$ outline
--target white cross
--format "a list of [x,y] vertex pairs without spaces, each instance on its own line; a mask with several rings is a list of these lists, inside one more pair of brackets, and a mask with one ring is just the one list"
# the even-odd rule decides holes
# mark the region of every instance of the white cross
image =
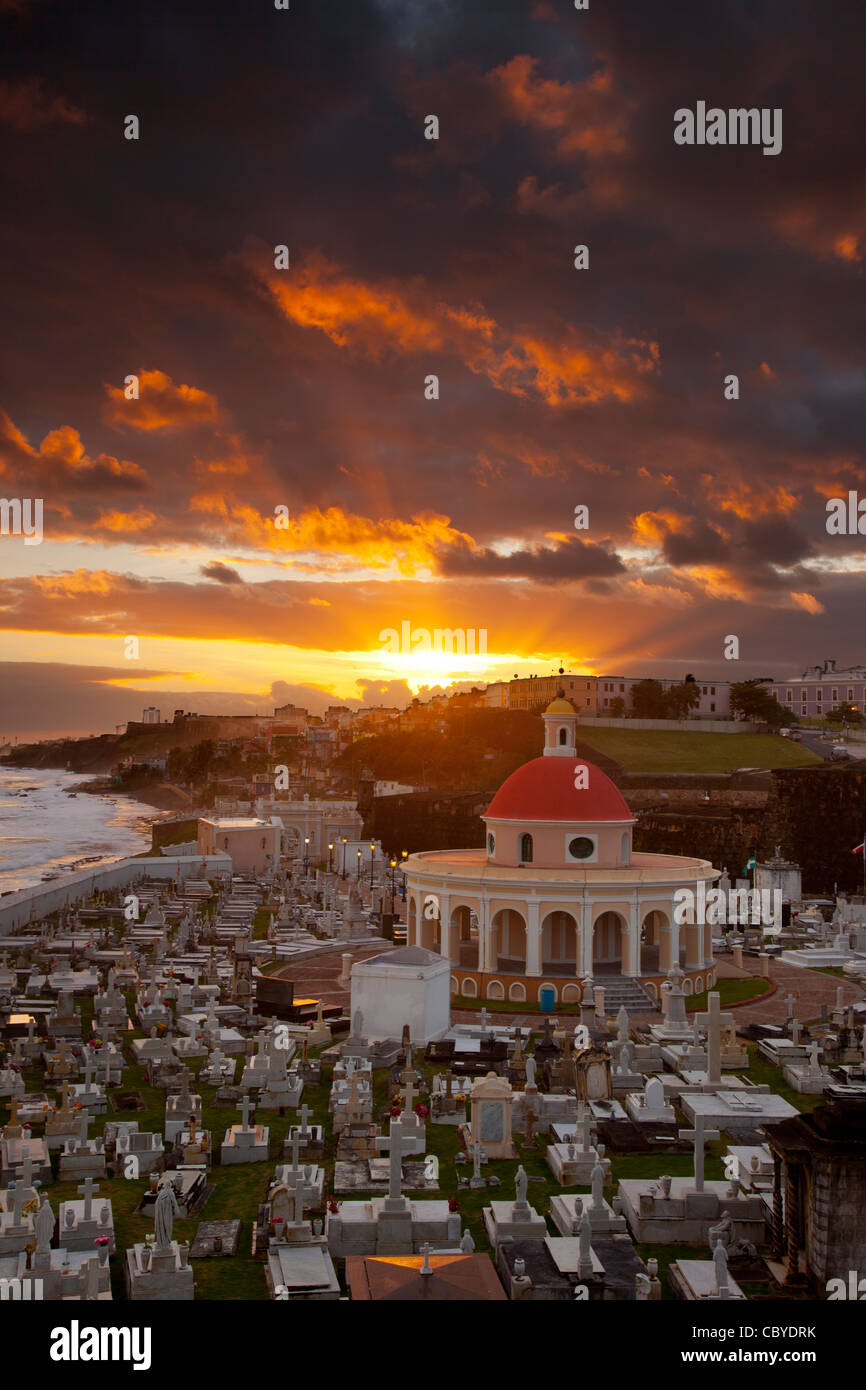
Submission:
[[402,1207],[404,1200],[401,1190],[403,1156],[414,1151],[415,1139],[410,1132],[412,1127],[404,1125],[403,1117],[391,1120],[389,1137],[377,1137],[376,1144],[380,1152],[389,1152],[389,1193],[387,1201],[389,1208]]
[[84,1220],[87,1221],[91,1220],[92,1214],[92,1201],[93,1195],[100,1191],[99,1187],[94,1181],[92,1177],[88,1176],[81,1185],[78,1186],[77,1192],[84,1196]]
[[715,1140],[720,1138],[720,1131],[716,1129],[705,1129],[705,1116],[698,1114],[694,1117],[694,1129],[683,1129],[678,1132],[681,1139],[693,1139],[694,1146],[695,1191],[702,1192],[704,1188],[704,1146],[707,1141]]
[[244,1131],[248,1131],[250,1127],[249,1123],[250,1103],[250,1099],[249,1094],[245,1094],[241,1109],[243,1121],[242,1128]]
[[412,1112],[412,1103],[414,1099],[414,1086],[413,1086],[415,1074],[412,1070],[405,1070],[401,1075],[401,1080],[404,1084],[405,1090],[405,1107],[404,1112],[407,1116],[411,1116]]
[[304,1103],[297,1112],[302,1122],[300,1132],[303,1137],[306,1137],[308,1131],[307,1120],[312,1115],[313,1111]]
[[707,1028],[707,1056],[708,1060],[707,1077],[709,1082],[716,1084],[721,1083],[721,1031],[723,1026],[733,1026],[733,1016],[729,1013],[720,1013],[720,993],[714,991],[708,995],[708,1010],[697,1015],[698,1021]]

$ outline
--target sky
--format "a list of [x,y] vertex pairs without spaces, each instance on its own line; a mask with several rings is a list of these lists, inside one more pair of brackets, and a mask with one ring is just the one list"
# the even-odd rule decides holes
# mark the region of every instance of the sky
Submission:
[[[866,494],[864,435],[866,192],[861,7],[807,0],[623,0],[576,11],[571,0],[358,0],[221,3],[0,0],[0,165],[7,193],[0,245],[4,330],[0,342],[0,488],[5,499],[43,499],[42,543],[0,533],[0,738],[103,731],[153,705],[213,712],[270,712],[274,703],[403,705],[415,694],[565,667],[594,673],[784,678],[831,656],[840,667],[862,662],[864,537],[827,532],[827,499]],[[783,147],[675,143],[675,111],[698,106],[781,110]],[[475,633],[475,658],[418,650],[437,628]],[[411,650],[385,651],[404,626]]]

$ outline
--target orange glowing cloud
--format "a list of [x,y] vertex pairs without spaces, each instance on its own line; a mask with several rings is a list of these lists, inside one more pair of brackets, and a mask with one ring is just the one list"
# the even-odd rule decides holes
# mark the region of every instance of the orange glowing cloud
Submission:
[[88,119],[87,114],[61,96],[50,96],[45,93],[39,80],[32,79],[21,83],[0,82],[0,121],[23,133],[30,133],[53,124],[84,125]]
[[116,428],[149,431],[164,429],[182,429],[216,422],[220,415],[217,399],[204,390],[183,384],[175,385],[167,374],[158,370],[143,370],[138,373],[139,385],[139,399],[126,399],[125,388],[105,384],[105,390],[111,404],[105,409],[104,417],[107,423]]
[[819,615],[826,611],[824,605],[817,599],[813,595],[806,592],[791,592],[790,595],[795,604],[806,612],[813,615]]
[[487,81],[506,113],[514,120],[546,132],[558,133],[557,151],[560,155],[585,154],[593,158],[622,153],[626,148],[623,114],[627,105],[616,92],[609,71],[602,68],[583,82],[563,83],[538,76],[538,60],[522,53],[489,73]]
[[557,341],[526,329],[510,330],[497,323],[480,305],[452,306],[437,300],[422,284],[372,286],[346,275],[316,254],[288,279],[269,273],[264,282],[283,315],[298,327],[318,329],[339,347],[353,349],[377,361],[384,351],[449,351],[457,355],[472,373],[486,376],[495,388],[520,397],[538,396],[551,407],[598,402],[605,399],[632,400],[646,392],[645,377],[658,369],[659,349],[655,342],[618,337],[604,340],[598,335],[566,326]]
[[770,515],[788,515],[797,509],[800,504],[796,496],[782,484],[770,485],[740,481],[732,483],[720,483],[714,475],[702,474],[701,480],[709,500],[722,510],[732,512],[741,519],[749,520]]
[[633,539],[638,545],[649,546],[661,544],[670,532],[682,534],[688,532],[691,524],[689,519],[675,512],[668,510],[642,512],[634,517],[631,522]]
[[4,470],[23,471],[46,482],[66,481],[74,486],[93,489],[101,485],[140,490],[147,485],[147,474],[140,465],[105,454],[92,458],[87,454],[78,431],[70,426],[61,426],[46,435],[38,449],[34,448],[5,412],[0,411],[0,458]]
[[274,517],[264,515],[247,504],[233,502],[221,493],[199,493],[190,499],[190,508],[218,519],[220,532],[223,538],[254,545],[262,549],[305,554],[340,554],[354,564],[377,570],[393,567],[406,577],[434,566],[436,553],[443,545],[475,545],[471,537],[453,528],[448,517],[435,514],[420,514],[407,522],[395,519],[374,520],[347,512],[336,506],[326,509],[312,508],[290,519],[286,528],[276,526]]
[[131,535],[148,529],[154,526],[159,519],[156,514],[143,508],[138,508],[131,512],[113,511],[101,513],[96,522],[96,527],[101,527],[112,532],[127,533]]

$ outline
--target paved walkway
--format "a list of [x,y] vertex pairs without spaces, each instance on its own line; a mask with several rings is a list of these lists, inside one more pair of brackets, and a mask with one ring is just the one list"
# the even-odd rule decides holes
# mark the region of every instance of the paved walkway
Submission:
[[[786,998],[790,992],[797,1001],[796,1014],[802,1022],[820,1019],[821,1003],[826,1003],[830,1012],[835,1006],[837,988],[841,987],[845,1004],[864,1000],[864,991],[850,980],[787,964],[775,958],[770,961],[770,979],[778,986],[774,994],[733,1008],[735,1023],[740,1027],[753,1023],[784,1024],[787,1014]],[[324,1004],[339,1004],[347,1011],[349,1007],[350,991],[339,983],[342,966],[341,952],[327,952],[289,966],[289,977],[294,981],[296,997],[321,998]],[[540,1028],[543,1016],[537,1013],[514,1013],[490,1010],[488,1015],[490,1021]],[[757,977],[758,971],[750,968],[752,961],[746,956],[746,968],[740,970],[722,956],[718,962],[720,976]],[[353,951],[354,961],[369,959],[390,949],[390,943],[383,942]],[[480,1022],[481,1001],[478,1011],[462,1009],[453,1011],[453,1022]],[[660,1013],[642,1015],[630,1014],[631,1027],[660,1022]],[[561,1016],[578,1022],[576,1014]]]

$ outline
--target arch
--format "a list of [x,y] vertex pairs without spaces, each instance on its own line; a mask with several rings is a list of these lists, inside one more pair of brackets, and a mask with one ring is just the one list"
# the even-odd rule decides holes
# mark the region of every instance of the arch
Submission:
[[459,991],[459,986],[458,981],[456,976],[452,975],[451,978],[451,991],[452,995],[456,995]]
[[561,726],[558,732],[558,742],[560,746],[567,746],[568,740],[568,732],[566,726]]
[[487,984],[486,995],[487,998],[493,1000],[504,1000],[505,996],[504,988],[501,982],[497,980],[492,980]]
[[703,992],[704,987],[703,982],[703,976],[697,976],[695,980],[694,989],[695,994],[699,994]]
[[[424,906],[424,898],[428,895],[424,894],[419,901],[418,908],[418,943],[424,948],[433,952],[441,952],[441,924],[439,916],[432,918],[427,916]],[[441,914],[441,900],[439,910]]]
[[533,836],[527,832],[521,835],[519,841],[519,862],[525,864],[529,864],[533,862]]
[[449,930],[449,953],[451,960],[458,964],[463,968],[479,969],[479,938],[477,914],[466,904],[459,904],[452,909]]
[[574,915],[567,911],[555,910],[546,914],[541,925],[541,968],[543,973],[565,974],[572,975],[576,972],[577,960],[578,925]]
[[575,984],[566,984],[562,990],[562,1002],[579,1002],[581,997],[581,991],[579,986]]
[[474,977],[465,977],[462,984],[461,994],[465,997],[477,997],[477,983]]
[[524,985],[519,982],[511,983],[508,993],[509,999],[517,1001],[526,1001],[526,990]]
[[537,990],[537,1002],[541,1003],[541,992],[545,989],[552,989],[554,997],[554,1002],[557,1002],[559,998],[559,994],[557,986],[552,981],[548,980],[540,983]]
[[686,976],[683,980],[682,985],[684,995],[691,995],[693,992],[693,984],[690,977]]
[[622,967],[623,945],[627,925],[622,914],[616,910],[610,909],[601,912],[593,923],[593,973],[619,973]]
[[490,956],[493,969],[511,974],[524,974],[526,970],[526,923],[521,913],[511,908],[503,908],[495,913],[490,923]]
[[655,974],[666,968],[662,958],[662,945],[664,937],[664,929],[670,926],[668,915],[659,909],[652,909],[646,913],[641,924],[640,935],[640,951],[639,974]]

